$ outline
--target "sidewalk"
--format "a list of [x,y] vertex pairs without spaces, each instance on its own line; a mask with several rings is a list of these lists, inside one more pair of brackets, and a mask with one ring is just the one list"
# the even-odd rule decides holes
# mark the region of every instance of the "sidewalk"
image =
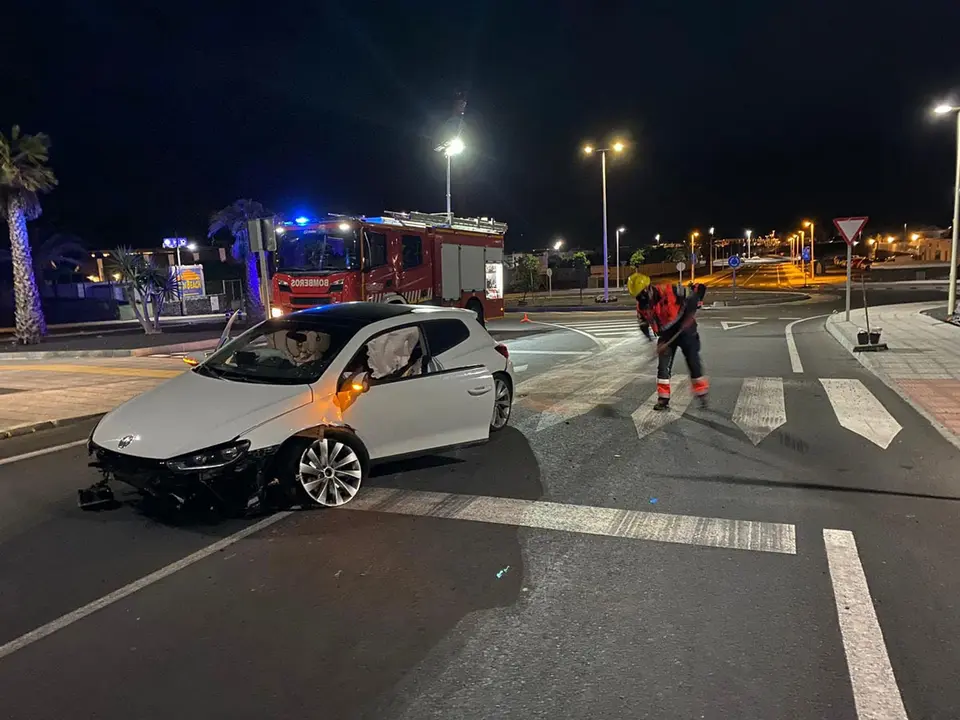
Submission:
[[45,361],[29,362],[19,361],[5,362],[0,356],[0,438],[6,438],[83,420],[103,414],[131,398],[185,371],[188,367],[177,359],[131,358],[111,358],[76,360],[71,362]]
[[[853,353],[860,362],[932,423],[935,428],[950,442],[960,449],[960,329],[922,313],[943,306],[943,301],[882,306],[868,309],[872,328],[882,328],[881,341],[888,345],[888,351]],[[842,345],[852,353],[858,328],[866,328],[863,309],[851,310],[851,322],[844,322],[844,313],[839,312],[827,318],[826,329]]]

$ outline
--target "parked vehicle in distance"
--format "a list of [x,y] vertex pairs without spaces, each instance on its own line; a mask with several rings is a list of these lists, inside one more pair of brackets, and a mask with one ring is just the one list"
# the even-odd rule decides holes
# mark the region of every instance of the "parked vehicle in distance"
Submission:
[[469,310],[379,303],[350,303],[313,308],[262,322],[208,355],[190,358],[193,368],[105,414],[89,437],[88,449],[104,477],[100,484],[80,492],[81,507],[93,507],[113,500],[108,483],[119,479],[144,495],[164,499],[179,507],[199,497],[232,512],[270,505],[275,496],[296,497],[301,505],[343,506],[356,495],[374,463],[488,441],[490,433],[504,429],[510,419],[514,388],[513,368],[507,348],[493,339]]

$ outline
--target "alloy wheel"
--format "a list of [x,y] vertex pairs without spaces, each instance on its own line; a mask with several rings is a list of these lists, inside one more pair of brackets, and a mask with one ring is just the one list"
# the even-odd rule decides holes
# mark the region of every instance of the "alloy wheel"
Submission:
[[495,396],[493,413],[491,423],[491,427],[495,430],[502,429],[508,422],[511,414],[512,406],[512,396],[508,382],[502,377],[495,377]]
[[362,468],[360,460],[356,452],[346,444],[333,438],[321,438],[311,443],[301,455],[297,480],[306,494],[317,504],[328,507],[336,507],[344,505],[354,497],[360,488],[362,477]]

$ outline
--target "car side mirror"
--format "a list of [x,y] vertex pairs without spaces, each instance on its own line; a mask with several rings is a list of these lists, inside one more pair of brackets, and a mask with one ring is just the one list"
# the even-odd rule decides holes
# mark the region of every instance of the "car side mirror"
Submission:
[[187,354],[183,358],[183,362],[191,366],[196,366],[204,362],[208,355],[208,353],[200,351],[196,351]]
[[360,371],[346,378],[342,384],[341,391],[350,391],[357,394],[361,394],[366,392],[370,389],[369,376],[366,371]]

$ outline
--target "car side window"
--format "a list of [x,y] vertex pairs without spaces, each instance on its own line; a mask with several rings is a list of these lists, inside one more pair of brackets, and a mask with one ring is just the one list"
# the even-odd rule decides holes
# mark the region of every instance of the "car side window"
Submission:
[[424,321],[423,328],[430,354],[436,356],[446,352],[467,340],[470,334],[469,328],[461,321],[452,319]]
[[410,326],[383,333],[368,341],[357,356],[365,358],[366,369],[370,375],[371,384],[374,385],[399,379],[422,375],[425,357],[419,326]]
[[423,263],[422,242],[420,235],[402,235],[402,247],[403,267],[407,269],[419,266]]

